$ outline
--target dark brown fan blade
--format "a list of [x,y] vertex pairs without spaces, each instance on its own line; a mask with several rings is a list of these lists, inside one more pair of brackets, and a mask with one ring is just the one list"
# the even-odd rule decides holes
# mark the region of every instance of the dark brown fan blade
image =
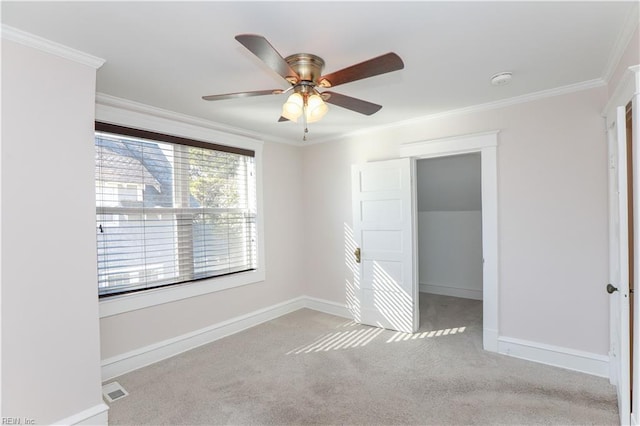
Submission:
[[246,92],[230,93],[226,94],[214,95],[203,96],[202,99],[209,101],[222,100],[226,99],[239,98],[258,96],[276,94],[280,94],[284,91],[280,89],[275,89],[273,90],[265,90]]
[[402,69],[404,68],[404,64],[402,60],[397,54],[391,52],[380,56],[343,69],[326,75],[319,78],[319,85],[322,87],[334,87],[346,83],[378,75]]
[[322,98],[328,103],[342,107],[366,115],[371,115],[380,110],[382,106],[359,99],[328,91],[321,94]]
[[242,34],[236,36],[235,39],[239,42],[277,73],[288,81],[294,83],[299,82],[299,76],[269,42],[263,36],[251,34]]
[[278,122],[291,121],[283,116],[280,116],[280,119],[279,117]]

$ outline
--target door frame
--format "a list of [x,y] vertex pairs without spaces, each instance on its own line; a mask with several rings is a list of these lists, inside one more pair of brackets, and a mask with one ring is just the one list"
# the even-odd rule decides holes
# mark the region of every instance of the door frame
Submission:
[[[498,239],[498,200],[497,177],[497,151],[499,130],[487,132],[400,144],[400,157],[410,157],[414,163],[418,160],[422,159],[451,156],[460,154],[481,153],[482,228],[483,272],[483,348],[488,351],[497,352],[499,331],[498,321],[499,303],[498,268],[499,262]],[[412,181],[412,191],[416,191],[417,183],[415,177]],[[414,249],[414,262],[417,262],[417,253]],[[417,218],[417,205],[413,213]]]
[[[628,164],[630,153],[627,149],[627,136],[620,133],[621,108],[623,112],[625,107],[618,107],[614,118],[607,117],[607,138],[609,162],[608,190],[609,206],[609,271],[608,275],[609,283],[617,287],[617,291],[609,296],[610,314],[610,346],[609,350],[610,368],[610,382],[617,387],[618,406],[621,425],[628,425],[630,421],[630,376],[629,359],[630,351],[628,334],[629,330],[629,290],[631,262],[629,241],[633,241],[630,234],[633,217],[629,216],[629,204],[634,198],[628,198],[629,191]],[[624,114],[622,112],[623,119],[621,124],[625,125]]]
[[[621,78],[613,93],[610,97],[602,113],[607,131],[617,120],[616,111],[618,107],[623,107],[632,101],[633,115],[633,128],[632,143],[636,144],[640,139],[640,104],[639,100],[640,86],[640,64],[628,68]],[[633,367],[632,387],[637,390],[633,393],[632,407],[640,407],[640,395],[638,391],[640,385],[639,364],[639,344],[638,333],[640,325],[640,305],[640,297],[634,297],[634,310],[635,314],[634,319],[633,357],[632,361]],[[638,217],[640,206],[640,196],[638,195],[640,180],[638,172],[640,164],[640,149],[632,149],[634,175],[633,180],[634,193],[633,197],[635,217],[632,219],[634,224],[634,241],[640,241]],[[610,382],[619,387],[617,372],[621,374],[629,374],[629,366],[612,364],[620,357],[610,356]],[[611,347],[618,344],[613,339],[616,332],[629,334],[629,326],[624,324],[617,330],[618,324],[610,320],[610,329]],[[630,424],[635,425],[640,424],[640,418],[637,410],[625,414],[625,419],[630,417]],[[634,281],[634,288],[640,288],[640,279],[637,266]],[[635,250],[634,257],[635,266],[640,265],[640,250]]]

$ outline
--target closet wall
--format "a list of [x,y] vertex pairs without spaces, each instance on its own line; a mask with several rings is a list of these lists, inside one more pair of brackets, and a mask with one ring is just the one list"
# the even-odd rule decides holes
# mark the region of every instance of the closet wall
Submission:
[[476,299],[482,299],[482,233],[480,153],[420,160],[417,169],[419,256],[419,279],[421,292]]

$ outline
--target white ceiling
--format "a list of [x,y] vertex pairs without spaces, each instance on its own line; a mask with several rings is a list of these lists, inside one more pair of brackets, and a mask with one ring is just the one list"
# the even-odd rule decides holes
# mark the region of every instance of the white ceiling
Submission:
[[[333,105],[321,122],[309,124],[309,141],[320,141],[350,132],[556,88],[606,78],[619,36],[631,13],[637,14],[636,2],[316,2],[150,2],[1,2],[3,23],[107,60],[98,73],[97,92],[205,119],[244,130],[265,139],[298,143],[302,136],[302,123],[277,123],[285,96],[274,95],[210,102],[200,99],[204,95],[289,87],[287,83],[234,39],[236,34],[249,33],[264,35],[283,57],[303,51],[321,56],[326,61],[325,74],[391,51],[396,52],[405,62],[404,70],[338,86],[333,91],[383,105],[382,111],[368,117]],[[513,71],[513,82],[507,86],[493,87],[488,79],[500,71]]]

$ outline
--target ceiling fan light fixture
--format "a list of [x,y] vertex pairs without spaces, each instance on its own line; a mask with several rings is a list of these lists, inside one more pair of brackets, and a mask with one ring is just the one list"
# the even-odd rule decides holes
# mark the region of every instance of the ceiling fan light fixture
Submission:
[[321,96],[314,94],[307,99],[306,114],[306,118],[309,123],[315,122],[320,120],[328,112],[328,107],[321,97]]
[[327,88],[403,69],[405,64],[397,54],[390,52],[327,74],[322,75],[325,63],[321,57],[308,53],[297,53],[284,58],[269,42],[264,36],[253,34],[238,34],[235,39],[265,64],[290,84],[288,89],[263,90],[203,96],[204,100],[211,101],[254,96],[285,94],[293,89],[293,93],[282,106],[282,114],[278,122],[289,121],[297,122],[303,116],[305,141],[308,132],[307,123],[318,121],[324,117],[328,111],[327,101],[334,105],[369,116],[380,110],[380,105],[332,92],[319,93],[316,88]]
[[302,95],[298,93],[292,93],[287,100],[283,106],[282,115],[284,117],[291,121],[297,122],[297,119],[302,115],[304,103]]
[[325,78],[321,78],[318,83],[319,86],[325,88],[330,88],[332,85],[330,81]]

